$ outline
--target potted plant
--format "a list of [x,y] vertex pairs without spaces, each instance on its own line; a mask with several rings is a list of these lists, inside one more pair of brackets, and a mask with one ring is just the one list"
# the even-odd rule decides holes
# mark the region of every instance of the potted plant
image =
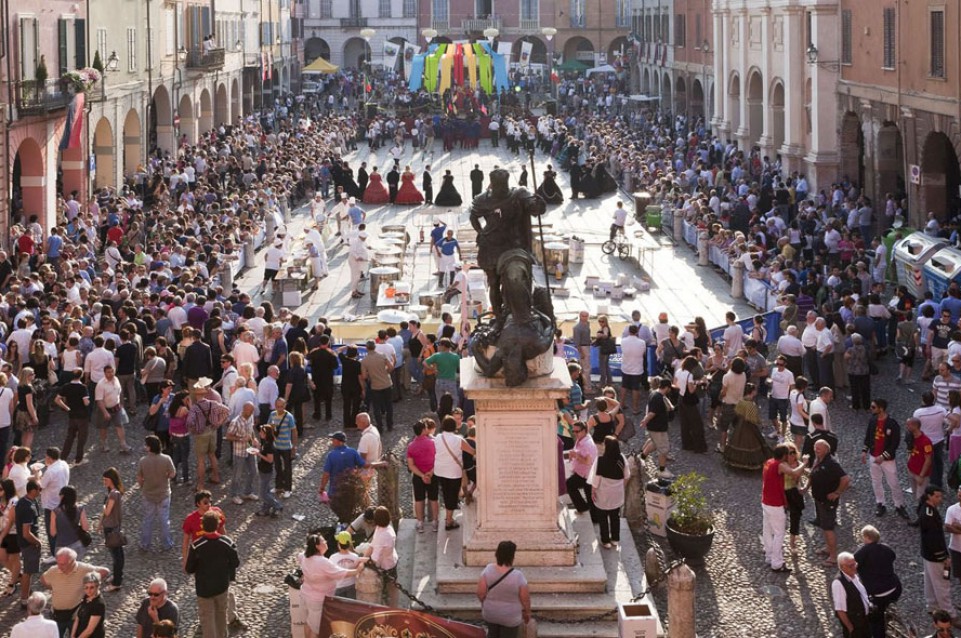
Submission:
[[33,88],[35,96],[35,101],[38,103],[42,101],[42,98],[46,90],[46,83],[48,76],[48,72],[44,55],[41,55],[39,60],[35,68],[34,77],[34,83]]
[[715,530],[713,513],[709,509],[703,487],[706,477],[696,472],[690,472],[677,477],[671,486],[671,494],[675,501],[666,525],[667,538],[673,551],[685,558],[689,565],[702,565],[705,557],[712,545]]

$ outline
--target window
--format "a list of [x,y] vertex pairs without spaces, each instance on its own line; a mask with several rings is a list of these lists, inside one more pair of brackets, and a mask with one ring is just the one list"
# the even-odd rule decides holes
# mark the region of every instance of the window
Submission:
[[539,0],[521,0],[520,9],[520,20],[539,20]]
[[662,41],[661,30],[661,22],[659,17],[653,18],[653,41],[658,42],[658,43]]
[[652,17],[649,15],[645,16],[644,20],[645,28],[644,26],[645,41],[649,42],[655,40],[654,32],[652,26]]
[[810,47],[813,43],[813,15],[811,11],[807,11],[805,15],[805,27],[807,43],[807,47]]
[[675,17],[675,39],[674,44],[678,47],[684,47],[686,44],[686,16],[683,14],[677,14]]
[[882,66],[886,69],[891,69],[895,68],[896,62],[896,13],[894,8],[890,7],[883,10],[883,61]]
[[939,9],[930,11],[930,76],[934,78],[945,78],[944,32],[944,9]]
[[106,67],[107,60],[109,56],[109,52],[107,49],[107,28],[97,28],[96,37],[96,50],[99,54],[102,62]]
[[853,59],[852,44],[852,40],[853,36],[852,31],[852,12],[849,10],[842,10],[841,32],[841,64],[851,64]]
[[417,11],[416,0],[403,0],[403,18],[412,18],[416,17]]
[[137,31],[136,27],[127,27],[127,69],[129,72],[133,72],[137,70]]
[[165,31],[165,41],[164,56],[170,56],[176,54],[176,16],[173,8],[164,9],[164,14],[166,26]]
[[332,19],[332,0],[320,0],[319,13],[319,19]]
[[586,25],[586,21],[585,0],[571,0],[570,13],[570,24],[571,28],[584,28]]
[[629,27],[631,23],[631,0],[617,0],[615,22],[615,26],[623,28]]
[[696,12],[695,17],[695,37],[694,48],[696,49],[701,48],[703,42],[702,31],[701,14]]
[[58,23],[58,61],[59,75],[62,75],[68,71],[87,66],[86,62],[85,39],[86,34],[85,27],[85,20],[72,18],[59,18]]
[[446,22],[449,20],[448,5],[448,0],[433,0],[432,7],[433,22]]
[[39,51],[39,23],[36,17],[20,17],[20,36],[19,40],[20,46],[20,77],[21,81],[33,81],[35,77],[37,64],[40,56]]
[[391,18],[391,0],[379,0],[379,18]]
[[670,44],[670,21],[669,15],[663,14],[661,17],[661,31],[663,38],[664,44]]

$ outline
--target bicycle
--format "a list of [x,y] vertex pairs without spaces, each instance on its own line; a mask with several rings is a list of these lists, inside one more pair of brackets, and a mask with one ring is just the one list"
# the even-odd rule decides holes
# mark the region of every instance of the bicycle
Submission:
[[607,255],[613,255],[616,251],[618,256],[622,261],[627,259],[630,255],[631,251],[631,244],[623,231],[618,231],[614,239],[605,241],[601,246],[602,252]]

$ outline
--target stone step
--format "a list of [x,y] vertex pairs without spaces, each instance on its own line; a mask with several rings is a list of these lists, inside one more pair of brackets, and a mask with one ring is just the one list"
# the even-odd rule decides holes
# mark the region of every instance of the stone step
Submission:
[[537,638],[618,638],[619,634],[616,620],[609,622],[585,623],[576,624],[553,622],[537,622]]
[[[604,550],[594,538],[589,517],[585,516],[571,516],[563,511],[562,516],[567,519],[578,542],[576,565],[568,567],[546,566],[524,566],[523,571],[532,593],[602,593],[606,591],[608,578],[602,554],[612,550]],[[463,565],[463,532],[466,526],[471,525],[473,505],[464,507],[463,527],[448,532],[441,528],[436,536],[436,587],[439,594],[473,594],[483,568]],[[417,534],[417,555],[426,549],[422,544],[434,544],[433,533]]]
[[[606,593],[597,594],[593,593],[557,594],[531,594],[531,603],[533,615],[559,622],[589,618],[613,610],[617,603],[615,595]],[[468,620],[481,619],[481,604],[475,594],[440,594],[424,591],[418,593],[418,598],[435,610],[438,614]],[[616,624],[616,615],[611,614],[610,618]]]

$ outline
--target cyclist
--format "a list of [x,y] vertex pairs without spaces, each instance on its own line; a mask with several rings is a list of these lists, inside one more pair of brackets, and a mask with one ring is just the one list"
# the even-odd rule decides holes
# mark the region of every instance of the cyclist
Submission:
[[617,234],[624,235],[624,232],[627,219],[627,212],[622,201],[617,201],[616,207],[614,214],[613,222],[610,229],[610,241],[614,241]]

